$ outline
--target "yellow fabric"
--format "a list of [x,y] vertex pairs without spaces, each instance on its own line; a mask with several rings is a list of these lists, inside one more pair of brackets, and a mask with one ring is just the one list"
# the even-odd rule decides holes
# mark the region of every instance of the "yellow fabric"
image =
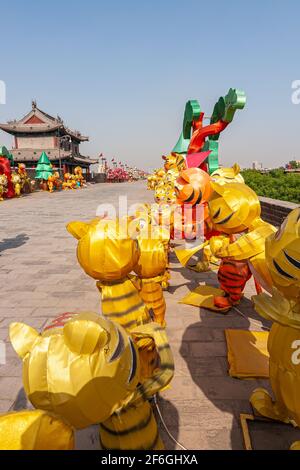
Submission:
[[272,278],[267,266],[266,262],[265,253],[264,247],[261,252],[251,258],[249,263],[249,267],[252,273],[256,280],[266,291],[270,292],[272,284]]
[[252,301],[253,299],[255,309],[262,317],[277,323],[299,329],[300,327],[300,304],[294,302],[283,297],[281,293],[274,287],[273,287],[271,291],[272,296],[264,293],[258,295],[252,296]]
[[15,412],[0,416],[0,450],[72,450],[74,447],[74,435],[72,427],[68,425],[63,421],[57,417],[40,410],[27,410],[25,411]]
[[184,266],[186,265],[191,257],[206,246],[208,243],[209,242],[205,242],[193,248],[189,249],[176,249],[174,250],[177,257],[180,263]]
[[242,378],[253,377],[269,377],[269,354],[267,349],[267,345],[269,334],[268,332],[225,329],[225,334],[227,345],[229,369],[229,375],[232,377]]
[[214,296],[223,296],[225,295],[223,290],[207,285],[203,286],[201,285],[181,299],[178,303],[183,303],[189,305],[205,308],[215,311],[220,311],[220,312],[228,310],[228,307],[224,308],[219,308],[214,305]]
[[196,272],[207,272],[213,270],[217,270],[219,267],[219,263],[220,263],[219,259],[215,257],[212,253],[211,247],[208,243],[207,245],[203,247],[203,251],[202,258],[193,265],[189,264],[187,268],[195,271]]
[[188,268],[189,269],[196,272],[207,272],[217,270],[219,269],[219,265],[217,264],[212,264],[207,261],[199,261],[194,265],[189,265]]
[[[258,227],[253,230],[251,230],[247,233],[240,236],[236,241],[232,243],[228,243],[228,239],[223,245],[215,254],[220,257],[231,257],[237,260],[242,260],[251,258],[256,255],[264,251],[266,238],[273,233],[276,232],[276,228],[270,224],[262,221],[262,222]],[[216,237],[211,238],[212,241]],[[219,239],[221,237],[217,237]]]

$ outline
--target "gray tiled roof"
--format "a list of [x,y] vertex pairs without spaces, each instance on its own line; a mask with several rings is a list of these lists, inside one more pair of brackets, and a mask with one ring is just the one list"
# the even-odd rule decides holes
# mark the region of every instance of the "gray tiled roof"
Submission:
[[[59,155],[58,148],[50,149],[15,149],[9,150],[13,155],[15,162],[37,162],[41,156],[42,152],[46,153],[50,161],[59,160]],[[90,157],[85,157],[81,155],[77,156],[78,155],[72,155],[72,153],[61,150],[60,154],[60,158],[65,160],[72,159],[79,162],[86,163],[95,164],[93,163],[98,163],[98,160],[89,158]]]

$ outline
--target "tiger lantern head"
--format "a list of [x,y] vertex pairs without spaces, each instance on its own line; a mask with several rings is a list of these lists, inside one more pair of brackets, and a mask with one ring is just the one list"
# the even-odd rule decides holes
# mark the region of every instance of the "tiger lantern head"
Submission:
[[229,183],[244,183],[244,179],[240,173],[240,168],[239,166],[236,162],[232,167],[226,168],[220,168],[214,171],[211,175],[212,180],[216,182],[221,185]]
[[210,176],[204,171],[198,168],[189,168],[181,172],[175,183],[175,188],[177,203],[182,205],[185,204],[197,205],[208,201],[210,197],[211,193],[211,183]]
[[82,172],[83,172],[82,168],[79,166],[78,166],[74,168],[74,174],[77,175],[82,176]]
[[220,231],[229,234],[239,233],[245,231],[260,217],[261,210],[258,197],[254,191],[246,185],[242,183],[229,183],[223,185],[212,181],[211,185],[213,192],[208,204],[209,208],[210,218],[215,228]]
[[155,191],[155,202],[160,203],[166,202],[166,189],[164,184],[160,183],[160,184],[156,186]]
[[164,165],[165,171],[174,170],[183,171],[186,167],[184,156],[180,154],[173,152],[170,155],[166,156],[162,156],[163,160],[165,161]]
[[101,281],[110,281],[119,280],[127,276],[133,269],[139,259],[140,253],[137,240],[129,234],[129,226],[128,222],[125,218],[116,220],[100,219],[95,219],[89,223],[75,221],[68,224],[67,229],[78,241],[77,252],[77,256],[79,263],[85,272],[94,279]]
[[167,267],[167,256],[164,241],[160,232],[156,234],[153,229],[152,234],[152,238],[144,238],[142,231],[138,239],[140,250],[140,256],[139,260],[134,269],[137,275],[142,278],[152,278],[160,275],[164,273]]
[[17,173],[13,172],[11,175],[11,180],[14,185],[21,184],[21,180],[22,182],[20,175]]
[[176,197],[176,193],[175,189],[173,185],[166,185],[165,192],[165,202],[168,204],[175,204],[177,199]]
[[[293,300],[300,301],[300,208],[296,208],[286,217],[278,231],[270,235],[266,241],[266,262],[275,287],[282,293],[285,298]],[[299,324],[300,322],[300,314],[299,316]]]
[[6,187],[8,183],[7,176],[4,174],[0,174],[0,186]]
[[10,328],[10,339],[13,347],[23,361],[23,381],[26,394],[35,408],[52,412],[61,417],[77,429],[85,428],[90,425],[103,422],[131,399],[140,379],[140,363],[137,349],[131,339],[122,327],[94,313],[86,312],[75,314],[64,314],[55,320],[40,334],[34,329],[24,323],[11,323]]

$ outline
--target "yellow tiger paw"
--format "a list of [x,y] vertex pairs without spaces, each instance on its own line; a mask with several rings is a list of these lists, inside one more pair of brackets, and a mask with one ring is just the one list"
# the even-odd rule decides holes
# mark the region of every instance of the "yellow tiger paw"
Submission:
[[298,450],[299,452],[300,448],[300,441],[296,441],[290,446],[290,450]]
[[266,389],[258,388],[252,394],[250,398],[250,402],[255,411],[256,411],[261,415],[272,420],[281,421],[285,423],[289,423],[289,420],[285,413],[279,411],[278,407],[276,406],[276,402],[273,402],[272,398]]

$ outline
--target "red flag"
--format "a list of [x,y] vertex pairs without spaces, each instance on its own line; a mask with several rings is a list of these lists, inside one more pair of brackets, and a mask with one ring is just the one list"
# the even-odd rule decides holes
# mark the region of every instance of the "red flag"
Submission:
[[186,162],[187,168],[199,167],[202,163],[204,163],[207,158],[211,152],[210,150],[208,151],[200,152],[187,155],[186,158]]

